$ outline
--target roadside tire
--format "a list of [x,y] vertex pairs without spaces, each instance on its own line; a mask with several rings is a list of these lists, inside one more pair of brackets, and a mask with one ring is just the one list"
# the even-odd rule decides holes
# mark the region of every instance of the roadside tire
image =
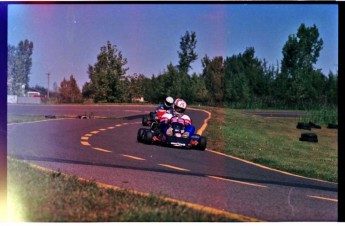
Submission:
[[200,136],[198,143],[198,147],[197,145],[198,150],[204,151],[206,148],[207,142],[206,137]]
[[312,128],[321,129],[321,126],[313,123],[311,122],[309,122],[309,126]]
[[143,141],[145,144],[150,144],[152,143],[153,135],[151,131],[147,130],[145,132],[144,130]]
[[298,139],[301,141],[316,142],[318,142],[318,139],[316,134],[312,133],[302,133],[300,138]]
[[138,131],[137,136],[137,140],[138,142],[142,142],[143,140],[144,133],[144,129],[142,128],[141,127]]
[[295,127],[298,129],[311,130],[311,128],[309,124],[307,123],[298,122],[297,126]]
[[330,129],[338,129],[338,125],[336,124],[328,124],[327,128]]

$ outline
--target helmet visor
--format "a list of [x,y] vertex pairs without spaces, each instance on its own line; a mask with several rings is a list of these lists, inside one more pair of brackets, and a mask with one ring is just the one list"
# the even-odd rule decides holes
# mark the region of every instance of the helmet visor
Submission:
[[180,113],[184,113],[185,111],[185,109],[183,108],[181,108],[177,106],[174,107],[176,108],[174,108],[176,112]]

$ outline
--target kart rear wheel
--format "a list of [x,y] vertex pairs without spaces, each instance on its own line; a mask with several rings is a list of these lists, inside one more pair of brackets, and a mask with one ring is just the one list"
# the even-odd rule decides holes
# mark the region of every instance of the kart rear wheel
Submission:
[[144,130],[143,141],[145,144],[151,144],[153,139],[153,135],[151,131],[147,130],[145,132]]
[[200,136],[199,140],[198,141],[197,149],[203,151],[206,149],[207,142],[206,137]]
[[137,136],[137,141],[139,142],[143,142],[144,129],[142,128],[141,127],[138,131]]
[[143,127],[144,126],[148,126],[148,117],[146,114],[144,117],[143,115],[142,122]]

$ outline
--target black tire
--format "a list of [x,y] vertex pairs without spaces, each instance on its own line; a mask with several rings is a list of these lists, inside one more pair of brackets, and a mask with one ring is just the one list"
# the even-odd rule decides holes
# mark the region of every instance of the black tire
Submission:
[[300,138],[298,139],[301,141],[316,142],[318,142],[318,139],[316,134],[312,133],[302,133]]
[[314,133],[303,133],[302,132],[301,137],[308,138],[317,138],[317,135]]
[[137,136],[137,140],[138,142],[142,142],[143,141],[144,131],[146,131],[142,128],[141,127],[138,131]]
[[151,131],[147,130],[144,132],[143,138],[143,142],[146,144],[151,144],[153,139],[153,135]]
[[311,122],[309,122],[309,126],[312,128],[321,129],[321,126],[313,123]]
[[329,123],[327,127],[329,129],[338,129],[338,125],[336,124],[331,124]]
[[144,126],[148,126],[148,117],[146,114],[144,117],[143,115],[142,122],[143,127]]
[[197,149],[201,151],[204,151],[206,149],[207,143],[206,137],[200,136],[199,141],[198,139],[198,144]]
[[309,124],[307,123],[298,122],[297,126],[295,127],[298,129],[311,130],[311,128]]
[[154,112],[150,112],[149,115],[149,120],[154,121]]

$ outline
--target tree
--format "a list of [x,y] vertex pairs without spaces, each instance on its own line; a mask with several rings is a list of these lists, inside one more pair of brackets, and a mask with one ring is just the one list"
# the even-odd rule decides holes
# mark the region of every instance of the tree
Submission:
[[8,45],[8,93],[15,95],[23,95],[23,87],[28,88],[29,86],[29,75],[31,71],[32,64],[33,42],[26,40],[19,42],[18,47]]
[[206,54],[202,61],[203,70],[202,77],[205,78],[206,87],[210,96],[209,103],[214,103],[218,105],[222,105],[223,104],[224,96],[224,64],[223,57],[221,56],[214,57],[211,61],[209,58]]
[[192,84],[189,90],[189,91],[191,95],[191,102],[194,103],[194,102],[199,103],[207,103],[208,98],[209,94],[208,90],[206,86],[205,78],[204,78],[201,76],[199,76],[195,73],[194,72],[191,78],[191,84]]
[[60,92],[59,101],[61,103],[80,103],[82,100],[81,92],[73,75],[71,75],[69,80],[67,80],[64,78],[60,85],[59,94]]
[[195,51],[197,41],[195,32],[192,32],[186,31],[185,36],[181,37],[180,46],[181,51],[178,51],[179,59],[178,70],[182,73],[188,74],[188,71],[191,67],[191,63],[196,60],[198,56],[196,52]]
[[298,29],[297,34],[289,35],[288,40],[285,44],[282,51],[283,55],[281,73],[279,76],[278,82],[282,82],[284,84],[276,84],[279,86],[284,87],[284,92],[280,94],[287,99],[289,105],[298,105],[300,107],[313,102],[319,97],[321,91],[318,86],[316,80],[322,80],[320,73],[320,71],[314,69],[313,66],[317,61],[323,46],[323,40],[319,37],[319,33],[315,24],[311,27],[307,27],[302,23]]
[[330,104],[337,105],[338,101],[338,71],[335,75],[331,70],[328,75],[328,79],[326,81],[325,90],[327,102]]
[[244,65],[241,54],[237,55],[233,55],[232,57],[227,57],[224,63],[225,67],[224,71],[224,98],[225,102],[232,105],[245,104],[249,102],[250,98],[249,81],[245,74],[244,69]]
[[135,74],[127,76],[126,79],[126,88],[127,86],[126,99],[131,103],[133,98],[137,98],[144,97],[144,83],[145,77],[143,74],[139,74],[139,75],[135,73]]
[[124,102],[125,100],[124,95],[126,91],[125,86],[126,82],[124,76],[126,72],[129,68],[124,67],[127,63],[127,59],[123,57],[121,52],[117,49],[116,45],[113,45],[108,41],[106,46],[101,47],[101,53],[97,57],[97,61],[93,66],[89,65],[88,71],[90,82],[85,89],[92,92],[89,92],[91,96],[95,102]]
[[31,42],[27,40],[23,41],[22,41],[19,43],[18,54],[19,59],[21,60],[23,65],[22,66],[24,81],[24,82],[27,88],[29,85],[29,75],[31,70],[32,64],[32,60],[31,56],[33,52],[33,42]]

